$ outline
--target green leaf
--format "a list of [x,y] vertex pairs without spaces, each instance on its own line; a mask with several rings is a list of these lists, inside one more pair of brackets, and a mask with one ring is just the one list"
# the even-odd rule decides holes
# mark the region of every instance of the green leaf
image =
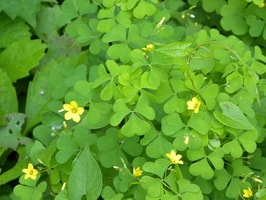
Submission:
[[115,166],[120,166],[122,165],[121,158],[124,159],[124,155],[120,148],[119,143],[118,133],[118,129],[113,128],[109,128],[105,133],[105,135],[101,137],[98,138],[97,143],[97,147],[100,151],[100,153],[98,156],[101,163],[104,167],[109,168]]
[[58,20],[61,13],[60,7],[56,5],[52,7],[48,6],[42,5],[38,14],[38,18],[37,23],[35,30],[36,34],[42,39],[45,41],[46,41],[53,38],[53,37],[58,35],[58,31],[57,33],[58,27]]
[[204,112],[199,112],[198,114],[192,115],[188,122],[188,126],[192,128],[199,133],[203,135],[207,134],[209,132],[210,128],[210,123],[208,122],[210,119],[210,117],[208,113]]
[[59,151],[57,152],[55,157],[57,162],[62,164],[63,163],[67,162],[70,158],[71,157],[77,152],[78,152],[78,147],[74,142],[71,136],[66,134],[64,134],[62,133],[59,137],[57,141],[56,145]]
[[242,146],[247,152],[252,153],[256,150],[257,147],[256,140],[258,136],[258,135],[257,131],[246,131],[237,135],[239,136],[237,137],[239,141]]
[[220,122],[225,125],[236,129],[247,130],[254,130],[254,127],[249,121],[243,113],[239,108],[238,106],[230,102],[224,101],[219,103],[223,113],[216,111],[214,113],[215,118]]
[[123,62],[121,63],[128,63],[130,59],[130,56],[131,50],[127,44],[126,43],[123,43],[119,44],[114,44],[108,48],[107,53],[107,55],[111,58],[116,60],[119,59]]
[[0,55],[0,67],[5,71],[6,71],[10,78],[12,82],[14,82],[18,79],[28,76],[30,70],[38,65],[40,60],[44,55],[44,51],[46,47],[46,45],[42,44],[40,40],[33,40],[25,39],[13,43],[6,48]]
[[79,0],[65,0],[61,6],[61,14],[59,17],[58,26],[60,27],[68,23],[73,19],[79,16],[86,14],[91,14],[96,12],[97,10],[97,8],[95,4],[90,4],[90,2],[89,1]]
[[[24,147],[19,147],[16,151],[19,157],[19,159],[18,157],[19,162],[15,162],[17,163],[6,171],[2,172],[0,175],[0,185],[2,189],[2,185],[7,185],[11,181],[17,179],[22,174],[21,170],[28,164],[28,160],[25,159],[26,155],[26,152]],[[1,136],[1,132],[0,134]]]
[[1,17],[0,25],[0,29],[2,30],[0,34],[0,48],[5,48],[9,46],[13,42],[28,38],[30,38],[31,34],[30,36],[29,28],[26,24],[25,22],[20,19],[11,20],[10,18],[3,13],[0,13],[0,19]]
[[129,118],[128,120],[123,126],[121,130],[122,134],[128,137],[130,137],[136,135],[143,135],[149,131],[151,130],[151,124],[144,119],[143,119],[135,113],[132,113]]
[[82,151],[81,151],[79,155],[76,159],[74,163],[74,165],[71,172],[70,173],[68,181],[68,193],[69,199],[81,199],[83,195],[85,195],[87,199],[96,200],[97,200],[101,192],[102,188],[102,176],[101,171],[97,163],[91,153],[89,147],[84,147],[86,148]]
[[5,148],[3,149],[9,148],[16,149],[20,143],[24,144],[29,143],[30,140],[22,135],[21,132],[23,124],[24,126],[25,119],[25,115],[20,113],[15,113],[7,115],[7,122],[6,126],[2,127],[0,127],[0,147]]
[[240,0],[229,0],[228,3],[221,8],[221,13],[222,17],[221,22],[222,27],[227,31],[231,31],[235,34],[237,35],[241,35],[245,34],[248,30],[248,26],[244,18],[245,8],[247,4],[247,2],[244,2],[244,3]]
[[209,111],[210,110],[211,110],[215,108],[216,104],[216,98],[218,94],[219,90],[219,86],[216,84],[208,84],[208,85],[200,89],[201,96],[202,96],[206,103],[206,105]]
[[123,139],[123,142],[121,146],[122,149],[131,156],[134,157],[138,156],[142,153],[143,149],[142,145],[139,144],[139,137],[135,136],[134,137],[130,137],[130,138],[127,137]]
[[161,193],[162,195],[163,187],[161,181],[161,179],[151,177],[147,176],[143,176],[141,179],[141,186],[146,190],[147,190],[148,197],[151,197],[151,199],[156,198],[156,199],[160,198]]
[[[26,102],[26,106],[25,110],[27,117],[26,125],[25,130],[26,131],[30,129],[35,125],[40,122],[41,116],[44,112],[48,110],[47,105],[51,100],[53,95],[56,96],[61,96],[61,95],[65,96],[65,93],[69,87],[65,85],[65,80],[67,76],[69,80],[73,76],[75,76],[77,72],[75,72],[75,66],[79,65],[82,60],[82,54],[70,56],[66,58],[59,63],[54,61],[50,62],[42,66],[41,70],[35,73],[33,81],[29,85]],[[60,90],[60,95],[53,93],[57,87],[59,92]],[[56,110],[52,110],[57,113],[60,108],[59,106]],[[82,80],[84,75],[81,76]]]
[[0,0],[0,10],[3,10],[9,17],[13,19],[18,16],[25,20],[28,23],[33,27],[37,26],[36,25],[36,20],[37,14],[40,8],[41,2],[41,0],[34,0],[36,1],[28,0],[14,0],[10,1]]
[[153,15],[156,11],[156,7],[154,5],[147,2],[143,0],[141,0],[138,4],[133,10],[133,16],[139,19],[144,18],[146,15],[149,16]]
[[166,156],[164,155],[172,150],[172,145],[161,133],[157,133],[157,137],[151,142],[150,142],[146,148],[146,152],[149,157],[154,158],[164,157]]
[[41,182],[41,183],[36,186],[38,187],[32,187],[21,185],[19,185],[15,186],[14,191],[15,196],[19,197],[22,200],[41,200],[43,197],[43,193],[45,192],[47,185],[47,183],[45,182]]
[[186,130],[182,130],[179,132],[177,132],[175,139],[173,143],[173,146],[178,150],[183,151],[187,149],[188,148],[194,150],[199,149],[205,142],[208,138],[207,139],[207,135],[201,135],[195,131],[194,130],[190,130],[184,129]]
[[238,139],[233,139],[233,140],[228,142],[223,145],[223,149],[225,154],[231,153],[230,154],[235,158],[240,158],[242,156],[243,152],[243,151],[238,141],[236,140]]
[[111,108],[112,110],[112,105],[108,103],[104,102],[96,102],[92,101],[90,104],[90,106],[87,117],[87,120],[84,121],[84,126],[87,126],[92,129],[95,129],[103,127],[109,124],[110,118],[112,115]]
[[227,186],[230,180],[231,180],[231,175],[225,170],[227,169],[223,169],[215,171],[215,176],[216,178],[214,180],[214,186],[219,190],[224,190]]
[[184,123],[182,121],[180,117],[177,113],[174,113],[170,115],[165,115],[167,116],[163,117],[162,122],[162,132],[166,135],[172,135],[178,131],[182,128],[184,127]]
[[138,100],[138,102],[134,110],[136,112],[137,112],[149,120],[151,120],[155,119],[155,113],[154,109],[150,106],[149,105],[148,99],[143,95],[141,95]]
[[175,42],[177,43],[172,43],[164,46],[160,48],[156,48],[155,52],[159,52],[168,56],[173,57],[183,57],[187,56],[190,52],[190,49],[191,43],[185,42]]
[[179,185],[179,190],[178,192],[182,200],[190,200],[192,199],[203,200],[203,196],[198,185],[190,183],[191,182],[185,179],[180,179],[177,181],[178,187]]
[[162,159],[158,159],[154,162],[146,162],[143,166],[144,171],[149,172],[158,176],[162,179],[169,165],[169,161],[166,159],[164,159],[160,158]]
[[[6,114],[16,112],[18,111],[18,103],[17,98],[16,91],[11,82],[11,81],[8,76],[7,73],[0,69],[0,89],[1,93],[0,104],[0,115],[2,118],[4,114]],[[2,123],[1,121],[0,123]]]
[[111,125],[116,126],[128,115],[131,111],[128,107],[124,102],[123,99],[119,99],[117,100],[116,100],[113,106],[113,111],[114,109],[115,114],[111,117],[110,122]]
[[107,43],[117,41],[125,41],[126,39],[126,30],[122,25],[118,24],[115,26],[108,32],[103,36],[103,41]]

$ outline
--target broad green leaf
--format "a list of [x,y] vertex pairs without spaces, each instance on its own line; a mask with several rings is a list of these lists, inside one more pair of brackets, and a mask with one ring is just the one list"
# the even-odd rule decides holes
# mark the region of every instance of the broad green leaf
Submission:
[[[7,74],[7,73],[0,69],[0,89],[1,93],[0,104],[0,115],[2,119],[4,114],[13,113],[18,111],[18,104],[16,92],[15,88],[14,88],[10,79]],[[1,122],[0,122],[1,124],[3,123]]]
[[[61,89],[69,88],[64,84],[66,77],[71,80],[71,76],[75,74],[75,66],[79,65],[82,60],[82,54],[70,56],[59,63],[54,61],[52,61],[44,65],[43,66],[40,71],[36,72],[33,81],[29,85],[27,96],[25,112],[26,112],[27,118],[25,130],[26,131],[33,127],[35,125],[40,122],[41,117],[42,113],[48,110],[47,105],[52,99],[53,92],[55,88],[63,88]],[[52,110],[57,113],[60,108],[57,110]]]
[[220,122],[225,125],[236,129],[240,129],[253,130],[254,128],[253,126],[246,117],[243,113],[239,108],[238,106],[230,102],[222,101],[224,102],[220,102],[220,106],[222,110],[222,113],[215,111],[214,114],[215,118]]
[[17,17],[17,16],[23,19],[33,27],[37,26],[36,25],[36,22],[37,14],[40,8],[41,2],[41,0],[34,0],[36,1],[28,0],[14,0],[10,1],[0,0],[0,10],[3,10],[9,17],[13,19]]
[[89,147],[85,147],[84,150],[81,151],[73,164],[73,167],[71,172],[70,173],[68,181],[68,187],[67,185],[69,199],[81,199],[83,195],[85,195],[87,199],[96,200],[97,200],[100,195],[102,188],[102,175],[99,167],[97,163],[91,153]]
[[7,16],[3,13],[1,13],[0,16],[1,19],[0,24],[0,29],[2,30],[0,34],[0,48],[5,48],[9,46],[12,43],[16,41],[18,41],[22,39],[30,38],[31,34],[30,36],[29,28],[26,24],[26,23],[21,20],[22,19],[17,18],[14,20],[12,20]]
[[58,35],[58,31],[57,33],[58,27],[58,20],[61,13],[60,7],[56,5],[52,7],[44,5],[42,5],[38,14],[37,23],[35,30],[36,34],[42,39],[45,41],[46,41],[53,38],[53,37]]
[[182,57],[186,56],[190,53],[190,49],[191,43],[183,42],[175,42],[177,43],[172,43],[167,45],[160,48],[156,48],[156,51],[169,56],[172,57]]
[[24,39],[13,43],[7,47],[4,51],[0,53],[0,67],[5,71],[6,71],[10,78],[12,82],[14,82],[18,79],[28,76],[30,70],[38,65],[40,60],[44,55],[44,51],[46,47],[46,45],[42,44],[40,40],[34,40]]
[[29,143],[30,141],[30,139],[23,136],[22,135],[21,131],[25,121],[25,115],[20,113],[14,113],[7,115],[6,120],[7,120],[7,124],[4,126],[0,127],[0,147],[5,149],[8,148],[16,149],[20,143],[25,144]]
[[16,151],[19,157],[19,159],[18,157],[19,162],[15,162],[17,163],[6,171],[1,173],[0,176],[0,185],[2,188],[2,185],[6,185],[11,181],[17,179],[22,174],[21,170],[27,165],[29,161],[24,158],[28,155],[26,155],[25,147],[19,147]]

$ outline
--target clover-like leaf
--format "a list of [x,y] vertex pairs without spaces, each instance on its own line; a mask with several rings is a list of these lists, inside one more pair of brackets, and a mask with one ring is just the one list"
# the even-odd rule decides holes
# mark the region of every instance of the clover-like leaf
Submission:
[[148,176],[143,176],[141,179],[141,186],[148,191],[147,192],[147,193],[149,197],[155,198],[159,198],[161,195],[163,190],[163,186],[160,179],[159,178],[155,178]]
[[120,148],[119,143],[118,134],[118,130],[114,128],[111,128],[107,130],[104,136],[99,137],[97,141],[97,147],[99,150],[100,151],[98,157],[100,161],[103,166],[108,168],[114,166],[120,166],[122,165],[121,158],[124,159],[124,155]]
[[64,163],[70,159],[77,151],[78,153],[78,147],[74,141],[73,140],[71,136],[67,134],[61,134],[58,139],[56,145],[59,150],[56,154],[56,156],[55,157],[58,163]]
[[146,17],[144,16],[149,16],[153,15],[156,11],[156,9],[155,5],[154,5],[143,0],[140,0],[140,1],[137,6],[133,9],[133,16],[139,19],[142,18]]
[[180,129],[184,127],[184,123],[182,121],[180,117],[177,113],[174,113],[170,115],[165,115],[167,116],[163,117],[162,122],[162,132],[166,135],[172,135],[180,130]]
[[182,200],[187,200],[196,199],[203,200],[203,196],[198,185],[190,183],[190,181],[185,179],[180,179],[177,181],[178,187],[179,185],[179,190],[178,192]]
[[169,165],[169,161],[166,159],[161,159],[163,158],[159,159],[158,159],[154,162],[147,162],[143,165],[143,169],[147,172],[149,172],[158,176],[162,179]]
[[171,151],[172,147],[172,144],[164,137],[162,133],[157,133],[154,139],[153,137],[152,143],[151,141],[146,148],[146,152],[149,157],[154,158],[158,158],[162,156],[165,156],[166,153]]
[[203,179],[207,179],[208,180],[214,177],[214,169],[212,168],[218,169],[222,169],[224,164],[222,158],[224,154],[223,153],[221,149],[219,148],[216,149],[208,155],[206,155],[204,150],[205,149],[201,148],[197,150],[190,150],[190,148],[187,152],[188,158],[193,161],[197,161],[190,165],[189,170],[193,175],[198,176],[200,175]]
[[230,30],[231,31],[235,34],[237,35],[241,35],[245,34],[248,30],[248,26],[244,18],[243,13],[245,13],[244,9],[246,5],[246,3],[242,3],[242,1],[240,0],[229,0],[228,3],[229,4],[224,5],[221,10],[221,15],[223,16],[221,20],[221,24],[224,29],[228,31]]

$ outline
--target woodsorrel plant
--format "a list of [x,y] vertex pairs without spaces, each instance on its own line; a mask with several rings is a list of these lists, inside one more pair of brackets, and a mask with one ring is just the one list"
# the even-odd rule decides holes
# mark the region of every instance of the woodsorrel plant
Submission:
[[0,200],[39,200],[43,199],[68,200],[98,200],[212,200],[247,199],[266,200],[266,151],[265,147],[266,123],[266,75],[265,38],[266,8],[263,0],[163,0],[24,0],[0,1],[0,155]]

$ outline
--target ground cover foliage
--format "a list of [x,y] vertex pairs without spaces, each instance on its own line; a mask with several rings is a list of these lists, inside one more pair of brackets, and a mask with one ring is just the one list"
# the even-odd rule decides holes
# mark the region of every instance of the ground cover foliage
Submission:
[[265,127],[266,121],[266,6],[263,0],[70,0],[14,0],[10,1],[0,0],[0,137],[0,200],[37,200],[41,199],[70,200],[95,200],[99,199],[112,200],[193,200],[266,199],[266,131]]

